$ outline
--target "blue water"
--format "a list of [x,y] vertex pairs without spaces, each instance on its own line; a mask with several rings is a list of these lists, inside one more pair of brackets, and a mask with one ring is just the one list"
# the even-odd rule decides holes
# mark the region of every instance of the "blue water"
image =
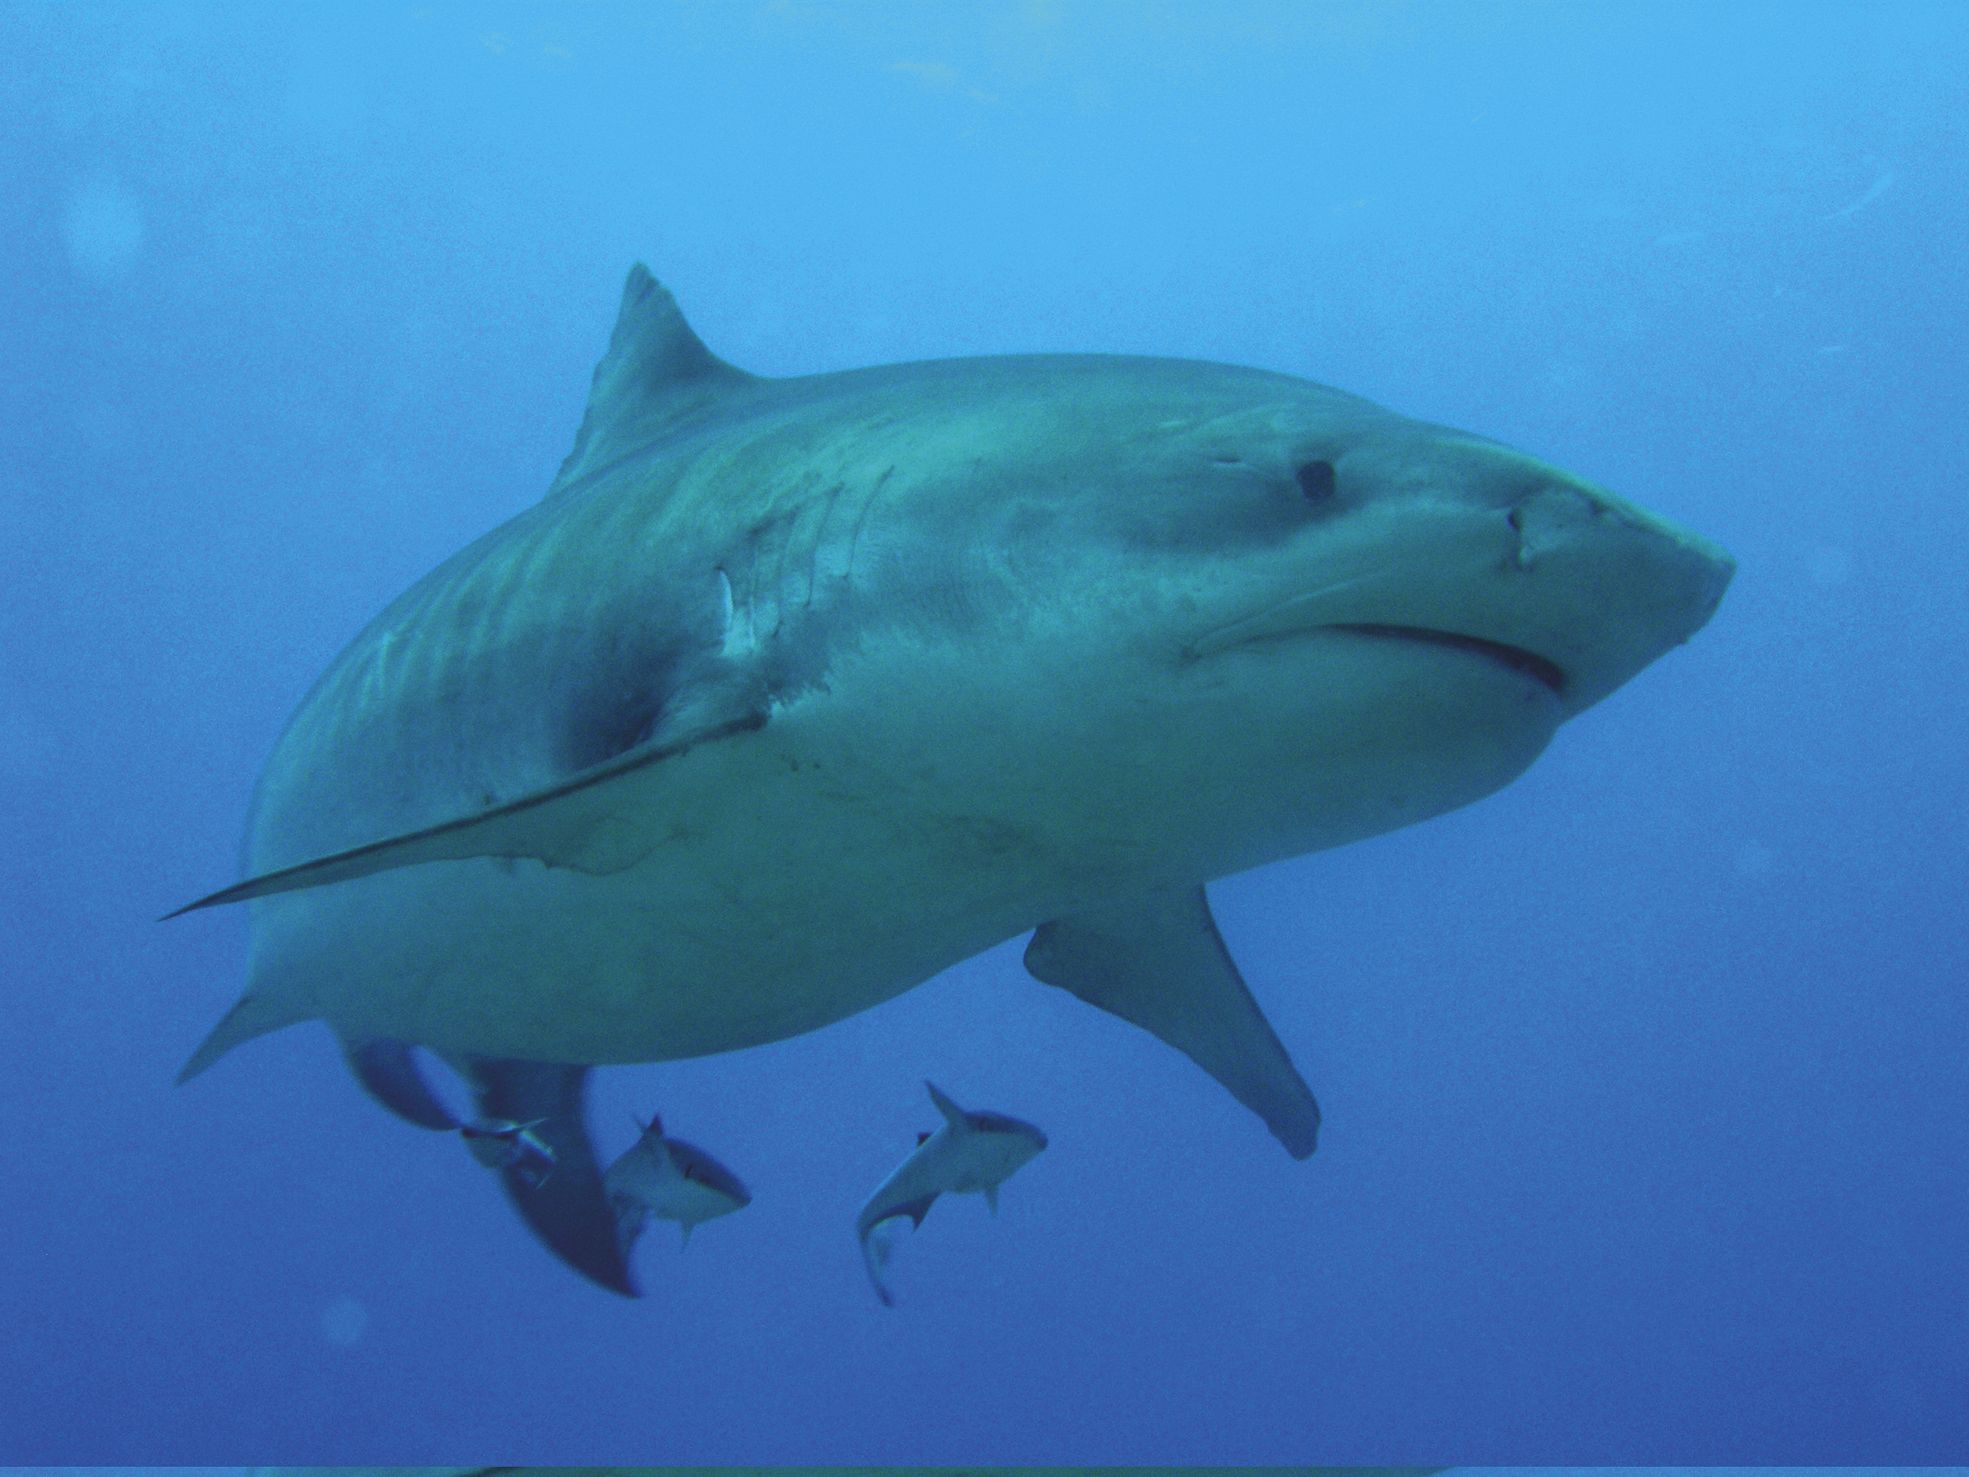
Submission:
[[[1969,9],[1937,5],[849,4],[288,7],[6,3],[0,18],[0,1279],[0,1461],[1939,1462],[1969,1450],[1969,877],[1965,621]],[[449,552],[538,497],[568,447],[628,263],[646,258],[721,354],[767,374],[1016,349],[1150,352],[1268,365],[1523,446],[1725,542],[1742,571],[1711,628],[1569,727],[1520,783],[1444,820],[1216,886],[1222,931],[1327,1110],[1321,1153],[1298,1164],[1187,1061],[1022,973],[1011,945],[832,1030],[741,1055],[601,1074],[594,1119],[614,1148],[649,1109],[742,1173],[757,1200],[675,1251],[665,1227],[642,1250],[643,1302],[598,1293],[539,1251],[458,1145],[398,1124],[362,1097],[318,1026],[258,1041],[182,1091],[171,1076],[242,984],[243,918],[152,919],[232,878],[250,783],[294,702],[374,610]],[[852,1213],[932,1117],[920,1079],[1044,1126],[1053,1146],[1009,1184],[995,1221],[974,1197],[941,1206],[895,1260],[900,1307],[879,1308],[855,1258]]]

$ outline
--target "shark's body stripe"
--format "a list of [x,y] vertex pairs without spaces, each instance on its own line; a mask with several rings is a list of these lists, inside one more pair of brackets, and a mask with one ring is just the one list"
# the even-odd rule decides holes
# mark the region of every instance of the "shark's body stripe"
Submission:
[[[1557,729],[1701,627],[1731,573],[1722,551],[1536,459],[1277,372],[1180,361],[1083,355],[940,361],[773,381],[735,370],[704,347],[648,272],[636,269],[569,457],[543,501],[453,556],[385,609],[329,667],[290,722],[256,789],[241,881],[190,906],[253,900],[249,989],[186,1067],[197,1072],[242,1040],[310,1017],[373,1049],[356,1064],[382,1099],[416,1121],[442,1121],[403,1070],[413,1045],[473,1064],[490,1092],[538,1088],[561,1121],[579,1118],[581,1067],[725,1052],[811,1030],[890,998],[960,959],[1032,929],[1034,972],[1173,1043],[1255,1109],[1294,1154],[1312,1151],[1319,1111],[1257,1003],[1292,979],[1244,985],[1208,918],[1205,881],[1420,821],[1496,791],[1530,764]],[[592,1276],[617,1284],[591,1164],[576,1163],[579,1195],[533,1186],[512,1191],[545,1239]],[[578,1162],[587,1141],[562,1122],[560,1144]]]

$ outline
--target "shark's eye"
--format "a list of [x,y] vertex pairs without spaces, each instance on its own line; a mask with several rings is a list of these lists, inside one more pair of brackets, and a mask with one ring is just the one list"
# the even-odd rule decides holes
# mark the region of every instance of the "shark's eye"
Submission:
[[1337,494],[1337,481],[1335,469],[1330,461],[1316,460],[1299,465],[1295,474],[1298,485],[1307,502],[1316,505],[1323,505],[1331,501]]

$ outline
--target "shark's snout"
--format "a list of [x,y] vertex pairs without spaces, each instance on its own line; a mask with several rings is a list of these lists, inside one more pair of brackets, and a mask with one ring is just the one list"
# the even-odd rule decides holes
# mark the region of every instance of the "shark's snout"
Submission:
[[1713,615],[1734,573],[1734,560],[1716,544],[1597,489],[1573,482],[1553,482],[1520,497],[1504,514],[1516,542],[1511,572],[1524,581],[1522,592],[1528,628],[1523,644],[1553,662],[1565,675],[1565,695],[1575,713],[1604,697],[1653,660],[1693,636]]
[[1533,569],[1545,553],[1578,539],[1633,540],[1635,547],[1663,560],[1662,567],[1686,584],[1692,610],[1698,612],[1698,626],[1715,609],[1734,571],[1734,559],[1718,545],[1606,493],[1579,485],[1561,484],[1540,488],[1512,505],[1505,515],[1518,540],[1517,562],[1521,568]]

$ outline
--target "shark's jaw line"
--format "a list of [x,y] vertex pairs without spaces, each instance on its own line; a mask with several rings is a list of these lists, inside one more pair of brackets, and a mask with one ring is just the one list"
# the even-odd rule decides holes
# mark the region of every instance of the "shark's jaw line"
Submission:
[[1466,652],[1535,679],[1562,699],[1567,695],[1567,675],[1557,664],[1538,654],[1516,646],[1455,632],[1419,627],[1374,623],[1345,623],[1316,628],[1372,638],[1401,640]]
[[1534,679],[1563,700],[1570,686],[1564,669],[1550,659],[1528,649],[1461,632],[1389,622],[1304,621],[1301,617],[1308,607],[1338,592],[1367,583],[1353,579],[1296,599],[1209,633],[1184,648],[1183,656],[1191,662],[1222,652],[1283,640],[1333,633],[1383,640],[1396,640],[1464,652]]

